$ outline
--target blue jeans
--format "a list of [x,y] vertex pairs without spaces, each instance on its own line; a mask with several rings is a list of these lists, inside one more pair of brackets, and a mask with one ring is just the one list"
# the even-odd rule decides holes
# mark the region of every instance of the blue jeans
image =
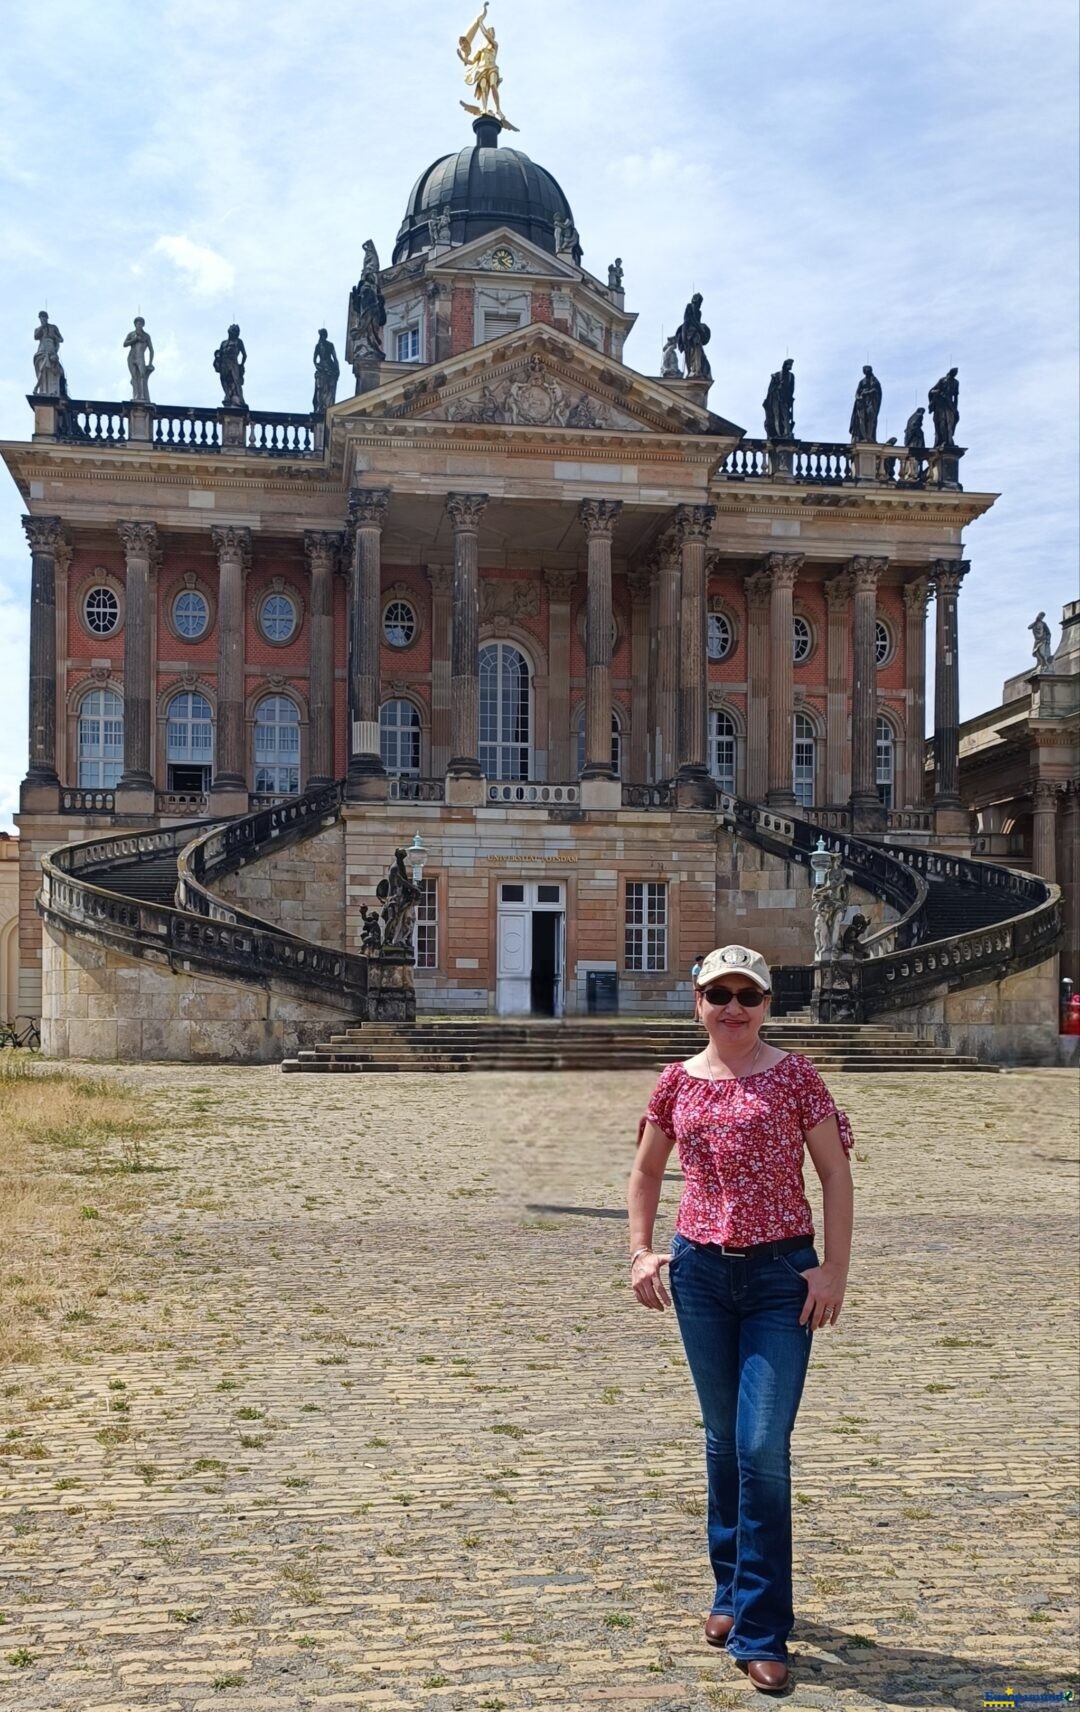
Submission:
[[787,1639],[793,1626],[790,1458],[790,1440],[804,1384],[812,1342],[810,1326],[797,1323],[808,1289],[800,1274],[819,1263],[813,1246],[775,1256],[723,1256],[717,1246],[695,1243],[676,1233],[671,1246],[670,1280],[672,1297],[705,1428],[708,1487],[708,1547],[716,1585],[712,1611],[735,1616],[726,1647],[738,1660],[787,1660]]

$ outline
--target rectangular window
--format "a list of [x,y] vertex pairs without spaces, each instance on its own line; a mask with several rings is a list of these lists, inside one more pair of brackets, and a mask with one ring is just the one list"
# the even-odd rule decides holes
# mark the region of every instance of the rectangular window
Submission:
[[396,336],[396,360],[400,362],[417,360],[420,355],[420,335],[418,326],[411,326],[398,332]]
[[667,885],[663,882],[628,882],[626,890],[625,964],[627,971],[660,972],[667,969]]
[[494,339],[510,333],[518,329],[521,324],[521,317],[517,314],[501,314],[485,312],[484,321],[483,341]]
[[815,769],[815,742],[812,736],[808,737],[797,736],[794,743],[793,770],[793,788],[797,803],[803,807],[814,807]]
[[418,969],[434,969],[438,967],[437,880],[425,877],[420,883],[421,896],[417,904],[415,928],[415,964]]

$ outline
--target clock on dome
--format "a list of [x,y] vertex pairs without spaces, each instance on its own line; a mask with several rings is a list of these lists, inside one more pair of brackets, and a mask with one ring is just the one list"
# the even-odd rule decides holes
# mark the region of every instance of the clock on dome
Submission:
[[491,258],[493,267],[505,271],[514,269],[515,259],[512,250],[505,246],[500,246],[494,250]]

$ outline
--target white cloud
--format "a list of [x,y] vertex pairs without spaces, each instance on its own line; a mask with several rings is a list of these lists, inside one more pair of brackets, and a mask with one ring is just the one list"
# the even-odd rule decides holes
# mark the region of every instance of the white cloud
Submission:
[[195,296],[203,298],[218,297],[231,290],[235,280],[235,270],[227,259],[208,246],[195,243],[184,235],[162,235],[155,242],[152,252],[164,255],[180,269]]

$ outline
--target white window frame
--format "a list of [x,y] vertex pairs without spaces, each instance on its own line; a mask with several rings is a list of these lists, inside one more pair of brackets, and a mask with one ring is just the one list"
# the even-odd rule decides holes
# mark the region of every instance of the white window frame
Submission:
[[[725,610],[715,609],[707,613],[707,654],[710,662],[720,662],[730,657],[734,650],[735,642],[735,631],[733,622]],[[714,625],[718,629],[723,625],[727,634],[727,644],[721,651],[714,651],[712,646]]]
[[890,722],[880,713],[876,718],[875,735],[875,780],[879,797],[887,811],[894,807],[896,768],[896,737]]
[[[419,621],[415,606],[401,595],[396,595],[384,605],[382,619],[382,640],[388,646],[400,651],[410,647],[416,640],[419,633]],[[411,625],[408,636],[399,641],[390,633],[394,627],[389,615],[396,608],[405,609],[409,614],[409,621]]]
[[890,627],[884,619],[877,617],[875,624],[875,662],[878,670],[889,663],[892,657],[894,649],[892,632]]
[[[709,770],[718,787],[732,796],[737,793],[738,753],[738,729],[735,721],[727,709],[709,709],[708,726],[708,744]],[[721,765],[720,743],[730,744],[730,771]],[[725,722],[726,729],[721,733],[720,727],[721,721]]]
[[[532,669],[529,659],[515,643],[501,640],[484,643],[479,652],[480,767],[484,777],[493,780],[529,780],[532,775]],[[511,685],[506,675],[508,658],[512,654],[520,660],[522,671],[515,670],[517,695],[516,706],[507,707],[507,692]],[[495,693],[492,706],[491,691],[493,680]],[[485,735],[485,716],[490,719]],[[489,664],[494,656],[494,672]],[[524,735],[514,735],[515,731],[523,731]]]
[[[274,693],[260,698],[254,710],[253,735],[253,792],[259,795],[289,797],[300,793],[300,713],[295,702],[286,695]],[[286,708],[291,716],[283,716]],[[287,733],[289,741],[282,742]]]
[[123,771],[124,710],[122,700],[114,689],[98,688],[89,691],[81,698],[77,717],[78,785],[80,789],[114,789]]
[[[418,362],[421,357],[421,347],[420,328],[418,324],[412,323],[405,326],[395,329],[395,360],[399,362]],[[403,354],[402,348],[403,342],[408,345]]]
[[508,336],[525,324],[525,318],[522,312],[492,308],[482,310],[482,343],[496,338]]
[[[379,710],[380,754],[386,773],[392,777],[419,777],[421,773],[422,729],[421,714],[415,703],[405,697],[393,697],[382,703]],[[415,765],[409,760],[402,765],[403,746],[407,742],[415,757]],[[407,710],[409,718],[403,718],[403,710]]]
[[817,735],[812,722],[806,714],[797,712],[793,717],[792,734],[792,787],[797,803],[804,808],[813,807],[815,798],[817,755]]
[[626,881],[624,956],[626,971],[633,973],[665,973],[668,965],[668,887],[666,882],[644,881]]
[[[814,649],[814,633],[812,624],[804,615],[797,613],[792,616],[792,660],[795,665],[805,664],[810,658]],[[800,653],[800,633],[804,629],[806,639],[805,652]]]
[[[275,589],[268,592],[259,603],[258,612],[259,629],[264,639],[275,645],[281,646],[294,640],[299,627],[300,617],[298,604],[294,596],[286,590]],[[291,613],[291,622],[287,633],[283,635],[276,635],[271,632],[269,614],[275,603],[286,603]]]
[[420,898],[416,907],[414,933],[414,962],[417,970],[433,970],[438,968],[438,882],[436,878],[425,876],[420,881]]
[[[84,628],[90,636],[103,638],[113,636],[120,628],[122,613],[120,600],[116,592],[106,584],[95,582],[87,590],[82,601],[82,622]],[[90,621],[90,603],[97,596],[105,597],[112,602],[113,621],[108,628],[101,628]]]

